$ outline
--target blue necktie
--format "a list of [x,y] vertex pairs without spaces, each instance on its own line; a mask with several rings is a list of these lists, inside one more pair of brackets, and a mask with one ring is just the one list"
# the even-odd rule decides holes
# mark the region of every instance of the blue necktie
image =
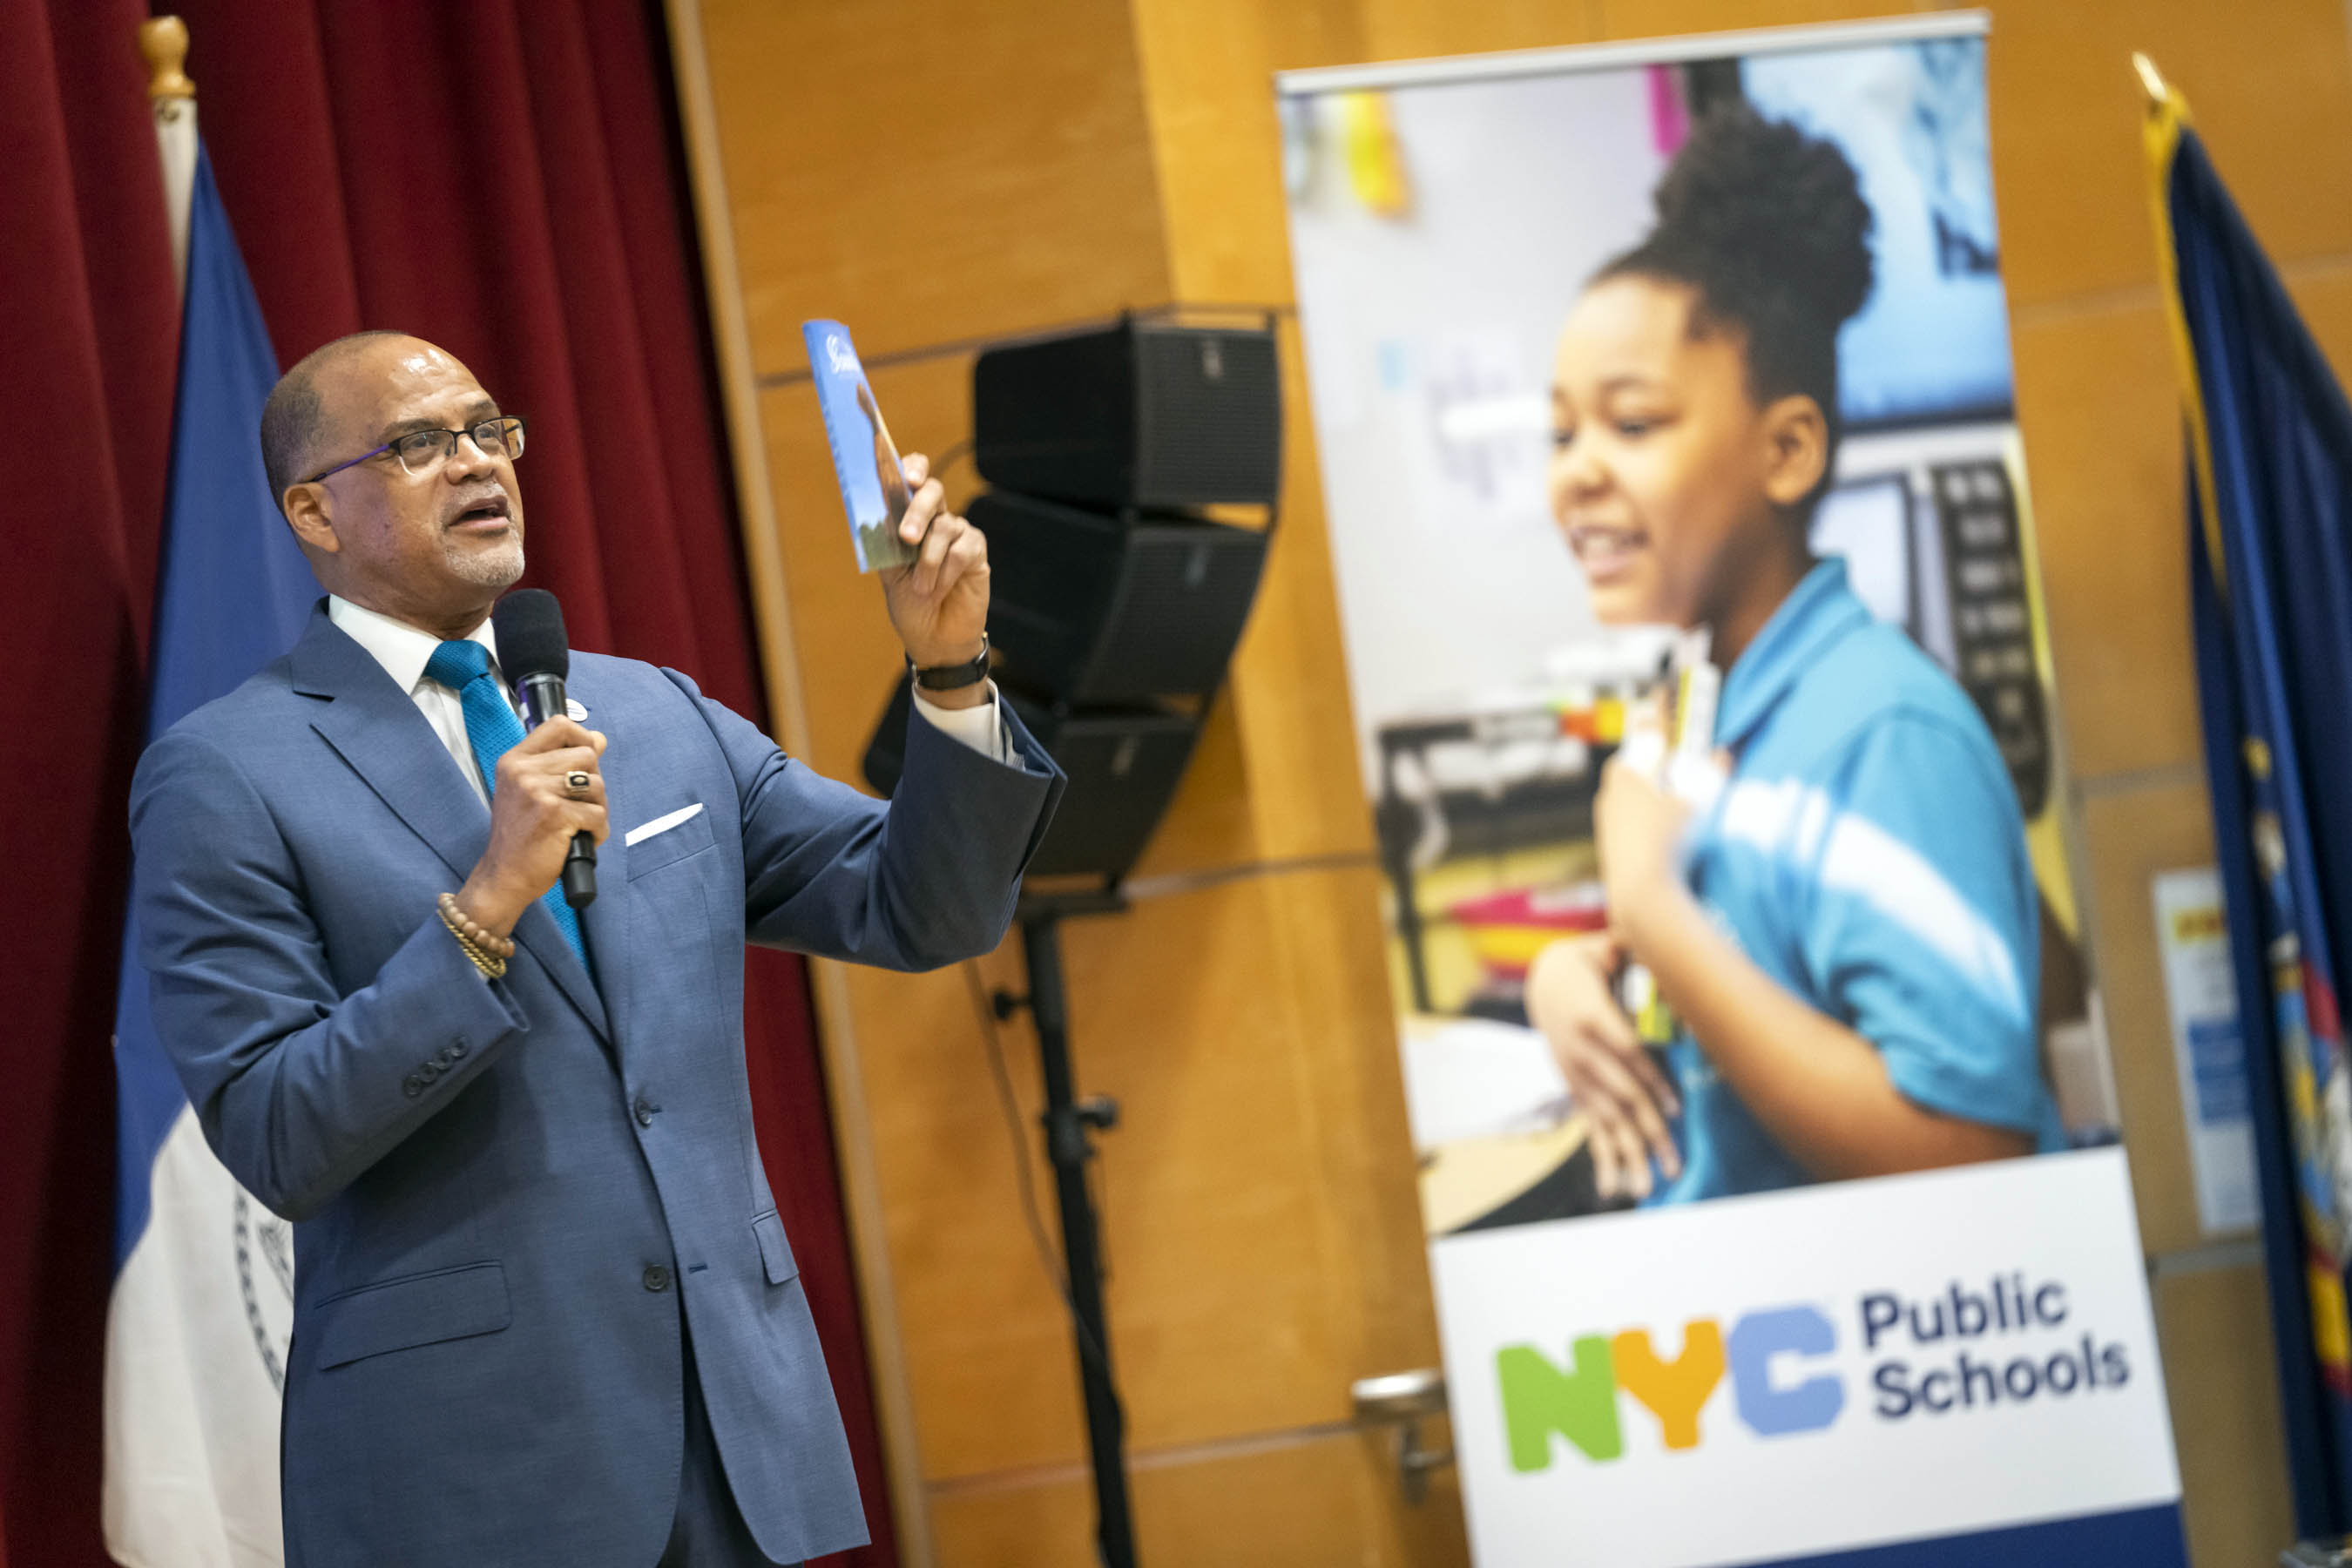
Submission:
[[[525,731],[499,681],[490,675],[488,652],[481,644],[468,640],[442,641],[426,664],[425,675],[458,692],[467,736],[487,792],[494,793],[497,760],[524,739]],[[585,970],[589,964],[576,913],[564,900],[560,881],[541,900]]]

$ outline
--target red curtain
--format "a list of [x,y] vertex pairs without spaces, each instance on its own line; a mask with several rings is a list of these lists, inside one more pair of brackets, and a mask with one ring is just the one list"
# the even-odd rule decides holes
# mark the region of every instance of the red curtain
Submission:
[[[764,713],[659,6],[642,0],[180,0],[194,41],[188,65],[217,180],[282,363],[359,327],[399,327],[445,345],[532,429],[522,476],[532,521],[531,581],[560,595],[573,644],[677,666],[747,715]],[[112,1085],[107,1050],[125,858],[123,804],[140,723],[139,674],[160,529],[176,314],[132,0],[0,0],[0,158],[12,195],[1,240],[0,411],[21,462],[5,514],[9,766],[0,768],[14,897],[0,901],[0,948],[29,975],[10,984],[11,1135],[0,1141],[0,1262],[30,1289],[0,1291],[0,1528],[18,1563],[98,1564],[99,1386],[111,1197]],[[856,1454],[876,1546],[846,1561],[896,1561],[805,974],[798,960],[755,952],[747,978],[747,1031],[761,1146],[805,1279]]]
[[31,437],[30,461],[0,484],[0,658],[15,676],[0,685],[0,817],[6,837],[0,946],[6,965],[0,1061],[15,1108],[0,1146],[0,1527],[17,1564],[101,1564],[98,1519],[100,1354],[110,1251],[113,1120],[110,1040],[127,851],[124,804],[140,728],[139,672],[162,514],[174,371],[176,310],[156,153],[132,36],[144,8],[127,0],[0,0],[0,427]]

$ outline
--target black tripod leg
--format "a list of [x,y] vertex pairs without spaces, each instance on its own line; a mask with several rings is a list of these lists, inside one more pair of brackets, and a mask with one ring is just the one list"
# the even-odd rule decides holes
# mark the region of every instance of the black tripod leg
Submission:
[[1075,1100],[1056,918],[1044,913],[1023,922],[1032,1019],[1037,1034],[1046,1100],[1044,1117],[1061,1220],[1097,1508],[1097,1545],[1104,1568],[1134,1568],[1136,1559],[1125,1472],[1123,1417],[1111,1373],[1096,1215],[1087,1180],[1086,1163],[1092,1154],[1087,1131]]

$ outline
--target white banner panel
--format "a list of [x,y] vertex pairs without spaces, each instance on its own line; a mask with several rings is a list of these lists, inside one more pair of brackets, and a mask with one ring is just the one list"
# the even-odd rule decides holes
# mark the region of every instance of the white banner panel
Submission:
[[1665,1568],[1771,1562],[1856,1547],[2168,1504],[2179,1494],[2124,1154],[2114,1148],[1445,1237],[1431,1247],[1475,1558],[1485,1567]]

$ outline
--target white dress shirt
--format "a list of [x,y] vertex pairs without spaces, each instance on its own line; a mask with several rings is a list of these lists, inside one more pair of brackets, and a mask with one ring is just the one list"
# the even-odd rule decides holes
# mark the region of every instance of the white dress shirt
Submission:
[[[487,805],[489,797],[468,740],[458,692],[423,673],[441,640],[430,634],[335,595],[329,596],[329,615],[333,623],[362,646],[410,696],[449,752],[477,795]],[[949,735],[999,763],[1006,761],[1009,747],[999,714],[997,695],[992,681],[987,702],[962,709],[948,709],[916,692],[915,710]],[[467,637],[488,651],[491,673],[504,685],[492,624],[488,618]]]

